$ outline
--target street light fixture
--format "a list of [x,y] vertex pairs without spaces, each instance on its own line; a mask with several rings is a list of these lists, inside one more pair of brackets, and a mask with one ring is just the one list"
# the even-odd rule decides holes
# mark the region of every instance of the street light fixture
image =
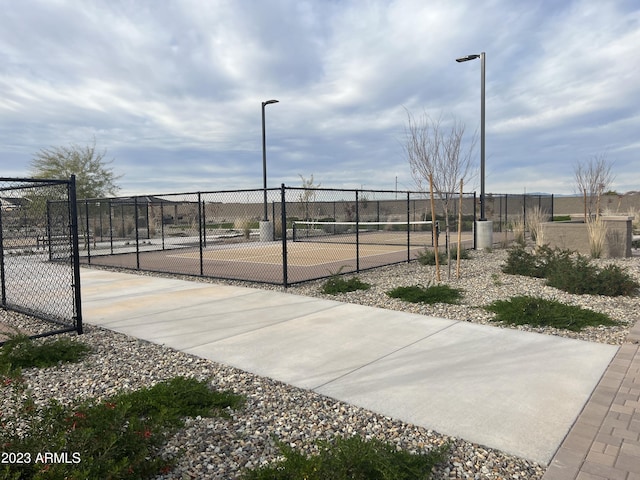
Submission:
[[480,170],[481,182],[480,205],[480,219],[475,225],[474,236],[477,249],[483,249],[492,248],[493,244],[492,236],[493,232],[493,228],[492,221],[487,221],[485,213],[486,200],[485,189],[485,51],[478,54],[472,54],[455,59],[460,63],[480,58],[481,64],[481,161]]
[[266,145],[265,122],[265,106],[271,104],[277,103],[280,101],[273,99],[262,102],[262,140],[263,162],[263,174],[264,206],[264,210],[263,221],[267,222],[268,220],[267,191],[267,184],[266,161]]
[[477,59],[480,58],[481,62],[481,174],[480,213],[480,221],[486,221],[485,210],[485,52],[478,54],[473,54],[455,59],[459,63]]

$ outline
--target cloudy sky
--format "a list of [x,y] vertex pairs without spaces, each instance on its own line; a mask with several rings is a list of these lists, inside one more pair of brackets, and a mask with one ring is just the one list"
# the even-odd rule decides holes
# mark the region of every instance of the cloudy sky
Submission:
[[[106,149],[124,195],[262,187],[261,101],[278,98],[279,103],[266,106],[268,186],[301,185],[299,174],[329,187],[396,189],[415,189],[404,150],[407,113],[464,122],[469,137],[480,128],[480,60],[456,64],[457,57],[486,51],[486,191],[495,193],[574,192],[574,164],[602,154],[613,163],[614,189],[623,192],[640,189],[640,3],[636,0],[133,0],[0,0],[0,177],[27,177],[34,152],[47,147],[91,144],[94,138],[99,149]],[[480,188],[476,176],[465,191]]]

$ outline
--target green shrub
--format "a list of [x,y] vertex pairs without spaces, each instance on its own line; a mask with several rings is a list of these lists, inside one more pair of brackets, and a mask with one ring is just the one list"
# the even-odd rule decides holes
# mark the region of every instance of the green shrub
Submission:
[[326,294],[333,294],[344,293],[359,290],[365,290],[369,289],[371,285],[362,281],[357,277],[352,277],[348,279],[345,279],[337,275],[332,275],[323,285],[321,291]]
[[398,298],[405,301],[413,303],[426,303],[428,304],[443,303],[455,304],[461,299],[461,291],[443,284],[441,285],[434,285],[427,287],[421,285],[417,285],[404,287],[397,287],[387,293],[387,295],[393,298]]
[[607,315],[578,307],[566,305],[556,301],[551,301],[540,298],[527,296],[518,296],[505,301],[499,299],[484,308],[496,314],[492,321],[515,325],[547,326],[574,331],[581,331],[584,327],[602,325],[609,326],[618,324]]
[[[425,249],[418,253],[416,257],[419,263],[423,265],[436,265],[436,258],[435,251],[431,249]],[[443,265],[447,263],[447,258],[446,253],[439,251],[438,254],[438,264]]]
[[306,456],[283,443],[278,444],[284,459],[274,465],[268,465],[246,471],[242,478],[246,480],[296,480],[300,479],[315,480],[406,480],[429,479],[434,466],[444,461],[451,447],[446,444],[427,453],[412,454],[376,439],[366,440],[359,436],[355,436],[345,439],[339,436],[332,442],[318,441],[319,454]]
[[77,362],[86,356],[91,350],[89,346],[66,337],[45,340],[40,343],[34,341],[23,335],[11,336],[0,348],[0,374],[8,375],[22,368],[28,368],[35,367],[44,368],[67,362]]
[[505,273],[536,277],[546,279],[546,284],[572,294],[586,294],[615,296],[626,295],[630,296],[636,294],[640,286],[624,269],[612,264],[601,269],[590,263],[590,260],[583,256],[566,250],[552,249],[546,246],[540,247],[536,253],[529,253],[521,245],[509,249],[507,261],[501,269]]
[[[66,406],[52,400],[46,407],[37,407],[28,396],[18,414],[25,426],[21,435],[13,429],[0,429],[0,443],[5,446],[10,445],[12,451],[30,455],[31,463],[3,465],[0,478],[51,479],[78,478],[104,479],[111,478],[152,478],[173,468],[175,460],[160,455],[160,449],[171,434],[182,425],[185,416],[211,416],[224,408],[239,406],[242,402],[242,398],[231,393],[211,391],[206,383],[191,379],[178,377],[138,391],[121,393],[103,401],[89,400]],[[36,462],[40,452],[68,452],[68,462]],[[3,418],[2,422],[14,422],[15,418]]]
[[[425,248],[423,251],[418,253],[416,257],[419,263],[423,265],[435,265],[435,254],[434,250]],[[440,265],[446,265],[448,261],[447,255],[446,251],[438,251],[438,260]],[[461,249],[460,258],[461,260],[470,259],[469,251],[465,248]],[[451,254],[452,260],[457,260],[457,249],[452,249]]]

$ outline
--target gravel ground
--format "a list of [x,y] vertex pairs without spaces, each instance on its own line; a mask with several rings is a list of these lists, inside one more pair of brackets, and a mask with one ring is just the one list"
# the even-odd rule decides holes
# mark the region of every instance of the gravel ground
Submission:
[[[274,438],[312,452],[313,440],[357,433],[366,437],[376,437],[411,451],[422,452],[448,441],[453,445],[449,461],[434,472],[433,478],[512,479],[541,479],[546,467],[504,453],[402,422],[311,392],[97,327],[87,326],[84,335],[72,338],[92,346],[93,352],[79,365],[66,365],[45,369],[28,369],[24,371],[25,379],[37,402],[44,405],[50,397],[66,403],[76,398],[97,397],[104,398],[120,390],[137,388],[179,375],[208,379],[214,388],[231,390],[247,397],[247,403],[228,418],[188,418],[186,426],[165,446],[168,454],[183,448],[184,456],[174,471],[157,479],[237,479],[243,470],[278,459]],[[425,306],[409,304],[386,297],[385,292],[396,286],[419,283],[426,285],[434,280],[434,268],[413,263],[381,268],[360,274],[360,279],[373,285],[371,290],[327,297],[338,300],[480,323],[489,323],[490,315],[478,307],[497,299],[526,294],[537,295],[606,312],[622,323],[616,328],[593,328],[580,333],[564,332],[553,329],[529,329],[543,333],[614,344],[621,343],[629,329],[639,318],[636,299],[569,295],[544,285],[542,280],[504,275],[499,269],[507,253],[496,251],[492,253],[474,253],[472,259],[462,261],[462,278],[447,283],[464,290],[464,298],[460,305]],[[36,333],[43,328],[41,321],[16,313],[0,310],[0,321]],[[290,293],[319,296],[320,281],[288,288]],[[640,258],[617,260],[640,282]],[[3,399],[3,412],[7,413],[8,386],[0,387]],[[261,288],[282,289],[263,285],[253,285]],[[447,267],[443,268],[443,278],[447,278]]]

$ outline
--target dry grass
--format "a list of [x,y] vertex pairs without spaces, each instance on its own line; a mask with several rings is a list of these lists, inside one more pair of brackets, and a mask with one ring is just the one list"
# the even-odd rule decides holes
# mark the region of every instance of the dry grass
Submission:
[[515,219],[511,220],[509,224],[510,229],[513,231],[514,237],[514,241],[519,244],[524,245],[525,241],[525,227],[526,227],[524,218],[522,215],[518,215]]
[[588,218],[586,223],[588,232],[591,257],[594,258],[601,258],[604,250],[607,234],[607,227],[599,215],[594,218]]
[[540,208],[539,206],[535,206],[530,212],[527,217],[527,224],[531,237],[531,239],[535,241],[538,248],[544,245],[544,232],[542,228],[542,224],[548,220],[549,216],[545,210]]

